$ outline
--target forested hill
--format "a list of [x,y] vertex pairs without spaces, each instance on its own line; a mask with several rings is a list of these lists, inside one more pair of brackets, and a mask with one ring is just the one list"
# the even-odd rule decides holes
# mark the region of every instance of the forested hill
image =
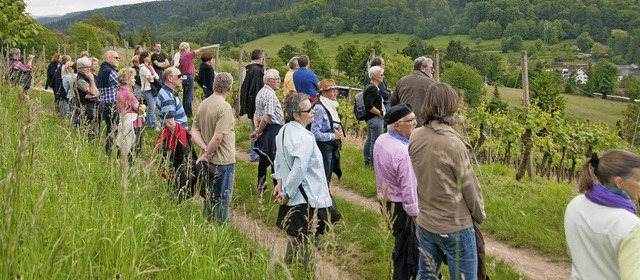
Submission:
[[311,30],[329,36],[347,31],[358,33],[395,33],[414,34],[424,39],[444,34],[469,34],[479,38],[492,39],[517,35],[525,39],[542,39],[550,43],[565,39],[573,39],[585,31],[597,42],[605,42],[611,35],[611,31],[617,29],[640,33],[640,4],[635,0],[492,0],[480,1],[458,0],[174,0],[119,6],[78,13],[45,26],[65,31],[68,25],[101,12],[109,19],[120,21],[121,35],[136,32],[147,26],[155,39],[166,41],[224,42],[241,43],[280,32],[294,32]]

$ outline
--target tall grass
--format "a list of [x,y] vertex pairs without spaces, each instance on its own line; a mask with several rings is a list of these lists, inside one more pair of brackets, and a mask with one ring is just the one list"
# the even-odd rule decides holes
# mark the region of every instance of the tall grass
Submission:
[[88,143],[84,132],[74,130],[69,123],[53,113],[53,97],[49,94],[32,92],[30,99],[19,99],[16,90],[3,83],[0,92],[0,115],[4,120],[0,149],[0,195],[2,199],[0,225],[0,279],[12,279],[19,275],[25,279],[242,279],[267,279],[270,257],[269,252],[246,239],[239,233],[226,226],[214,226],[204,221],[199,204],[187,202],[176,206],[169,197],[165,184],[156,173],[156,159],[137,159],[130,169],[124,160],[106,157],[101,141]]

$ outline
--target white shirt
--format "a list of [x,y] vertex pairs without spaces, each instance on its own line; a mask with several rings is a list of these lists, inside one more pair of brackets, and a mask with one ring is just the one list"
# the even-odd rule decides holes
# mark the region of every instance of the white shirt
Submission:
[[618,261],[618,252],[621,242],[640,221],[638,216],[624,209],[605,206],[591,202],[585,195],[581,194],[574,198],[568,205],[565,213],[564,224],[566,238],[572,260],[572,272],[571,279],[620,279],[620,271]]

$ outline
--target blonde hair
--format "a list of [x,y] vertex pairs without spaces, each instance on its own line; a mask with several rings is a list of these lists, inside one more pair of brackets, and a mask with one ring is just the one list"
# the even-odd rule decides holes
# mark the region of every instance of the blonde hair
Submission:
[[135,77],[136,73],[134,69],[130,67],[129,67],[121,69],[118,73],[117,76],[117,78],[118,82],[122,85],[128,85],[128,82],[130,78]]
[[65,64],[64,70],[63,74],[65,75],[70,74],[74,74],[75,72],[73,68],[73,64],[75,64],[71,61],[70,61],[66,63]]

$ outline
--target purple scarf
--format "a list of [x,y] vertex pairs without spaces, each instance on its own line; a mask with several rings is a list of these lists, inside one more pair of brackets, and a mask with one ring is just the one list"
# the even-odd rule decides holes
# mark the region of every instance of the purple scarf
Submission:
[[621,208],[626,210],[632,213],[637,214],[637,206],[632,202],[627,194],[623,191],[619,193],[615,193],[602,185],[598,183],[594,183],[593,188],[588,192],[585,195],[589,200],[597,204],[617,208]]

